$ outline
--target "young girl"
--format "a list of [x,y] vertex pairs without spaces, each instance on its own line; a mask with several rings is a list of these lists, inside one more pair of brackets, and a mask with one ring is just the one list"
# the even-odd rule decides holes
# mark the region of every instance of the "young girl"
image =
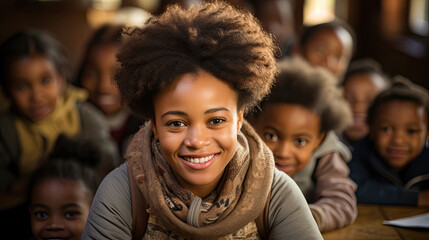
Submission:
[[50,154],[57,142],[58,136],[62,135],[62,145],[72,145],[79,142],[85,142],[96,145],[99,151],[104,154],[98,168],[100,175],[105,174],[117,165],[119,156],[110,137],[102,116],[96,109],[85,102],[87,94],[83,90],[67,86],[68,67],[66,59],[58,43],[46,33],[36,30],[25,30],[10,37],[0,47],[0,83],[5,95],[11,100],[11,106],[8,112],[0,116],[0,193],[15,196],[22,199],[24,190],[29,176],[44,159]]
[[[153,239],[260,239],[255,219],[265,212],[267,222],[266,229],[270,239],[321,239],[321,235],[302,194],[294,182],[285,174],[275,170],[272,155],[250,126],[243,118],[244,113],[260,100],[269,90],[276,72],[273,39],[263,31],[251,14],[239,11],[221,1],[192,7],[185,10],[176,5],[167,9],[165,13],[148,21],[143,28],[131,31],[129,39],[119,51],[118,58],[122,67],[117,74],[116,81],[124,101],[136,112],[150,118],[150,122],[135,135],[128,149],[127,162],[115,170],[104,179],[94,199],[82,239],[98,239],[103,238],[126,239],[136,238]],[[139,225],[133,219],[134,206],[144,202],[149,206],[142,214],[147,213],[147,224]],[[137,185],[143,200],[137,203],[130,195],[130,185]],[[133,233],[142,228],[145,232],[137,236]],[[270,208],[265,210],[268,199]]]
[[380,64],[374,60],[370,59],[362,59],[353,61],[345,75],[342,85],[344,90],[344,96],[349,103],[352,109],[354,121],[352,126],[349,127],[344,130],[341,136],[341,140],[352,150],[355,143],[367,135],[369,131],[368,125],[366,123],[366,118],[368,107],[379,92],[386,88],[390,85],[390,81],[384,73],[382,72]]
[[358,202],[372,204],[404,205],[415,206],[429,206],[429,165],[427,161],[429,157],[428,144],[428,130],[429,98],[427,90],[415,85],[409,81],[403,79],[394,81],[392,86],[379,94],[373,102],[368,111],[368,124],[370,128],[369,135],[355,145],[353,158],[350,164],[351,177],[358,185],[356,193]]
[[80,70],[78,74],[76,84],[88,90],[89,94],[89,100],[101,110],[106,117],[110,132],[117,144],[119,150],[123,154],[131,135],[138,131],[144,120],[130,113],[128,109],[123,108],[121,105],[119,92],[117,88],[112,82],[114,72],[118,66],[116,58],[116,54],[119,48],[121,37],[122,25],[104,25],[95,31],[87,47]]
[[335,84],[335,79],[323,69],[310,67],[304,60],[294,58],[279,63],[280,73],[269,97],[262,102],[261,111],[250,117],[251,122],[262,139],[272,151],[277,169],[286,173],[294,179],[304,194],[309,204],[312,213],[321,231],[326,231],[345,226],[352,223],[357,215],[356,199],[354,192],[357,186],[348,178],[349,170],[345,162],[351,159],[350,152],[338,139],[332,130],[343,129],[351,119],[351,113],[349,108]]
[[37,240],[42,239],[81,239],[81,235],[85,225],[91,203],[97,187],[97,178],[93,169],[89,168],[74,160],[68,159],[49,159],[49,161],[36,170],[30,180],[28,200],[31,223],[32,236]]
[[309,62],[312,66],[320,66],[325,68],[337,77],[339,83],[342,80],[351,59],[354,49],[355,40],[354,33],[351,27],[346,23],[338,19],[333,21],[306,27],[302,33],[298,45],[293,49],[294,54],[300,55]]

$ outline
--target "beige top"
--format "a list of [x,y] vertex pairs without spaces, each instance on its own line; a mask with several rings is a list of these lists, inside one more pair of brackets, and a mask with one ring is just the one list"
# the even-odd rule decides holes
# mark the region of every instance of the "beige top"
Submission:
[[[131,239],[132,219],[130,192],[127,167],[128,167],[126,162],[109,174],[102,182],[94,198],[85,228],[81,239]],[[300,190],[293,180],[288,176],[282,172],[275,170],[274,174],[269,211],[268,222],[270,230],[270,239],[323,239],[312,216],[305,199]]]

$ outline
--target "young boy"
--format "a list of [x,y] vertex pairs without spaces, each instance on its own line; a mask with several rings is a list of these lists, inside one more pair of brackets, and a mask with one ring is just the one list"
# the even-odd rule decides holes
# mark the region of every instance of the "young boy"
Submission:
[[294,54],[300,55],[309,62],[312,66],[320,66],[326,69],[336,76],[339,82],[341,81],[347,69],[353,53],[355,41],[354,32],[350,26],[346,23],[338,19],[333,21],[310,26],[304,29],[299,40],[299,43],[293,51]]
[[320,230],[326,231],[345,226],[352,223],[357,216],[356,199],[354,193],[356,186],[348,177],[349,171],[345,161],[350,160],[350,152],[338,139],[332,130],[343,129],[351,120],[351,113],[347,104],[336,87],[335,80],[332,75],[320,68],[313,68],[301,59],[293,59],[288,61],[283,61],[279,63],[280,74],[270,96],[261,104],[261,111],[250,117],[251,122],[260,136],[272,151],[274,156],[277,169],[286,173],[294,179],[304,194]]
[[429,97],[427,91],[405,79],[395,80],[392,86],[379,94],[375,99],[368,111],[368,124],[370,128],[369,135],[355,145],[353,159],[350,164],[351,178],[359,185],[356,194],[359,203],[395,205],[425,206],[429,205],[429,166],[428,162],[429,154],[427,143],[428,137],[428,127]]
[[369,106],[378,93],[388,87],[391,83],[388,77],[382,72],[380,64],[374,60],[370,59],[361,59],[352,62],[348,70],[345,75],[342,85],[344,90],[344,97],[350,104],[353,114],[353,125],[345,129],[341,135],[341,140],[352,150],[355,143],[366,136],[370,130],[366,123],[367,111]]

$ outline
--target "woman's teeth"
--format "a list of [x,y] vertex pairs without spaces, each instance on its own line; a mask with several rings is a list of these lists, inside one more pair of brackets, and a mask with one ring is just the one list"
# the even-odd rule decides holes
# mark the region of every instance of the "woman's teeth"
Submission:
[[214,157],[214,154],[206,157],[200,158],[196,158],[182,157],[187,161],[193,163],[204,163],[208,161]]

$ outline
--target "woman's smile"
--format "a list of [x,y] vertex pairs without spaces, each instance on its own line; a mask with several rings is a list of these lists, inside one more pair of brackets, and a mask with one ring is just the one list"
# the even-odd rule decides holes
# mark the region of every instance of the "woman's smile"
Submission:
[[187,156],[181,156],[181,157],[184,161],[185,164],[189,167],[196,170],[201,170],[209,167],[215,160],[218,155],[219,154],[211,154],[203,157]]

